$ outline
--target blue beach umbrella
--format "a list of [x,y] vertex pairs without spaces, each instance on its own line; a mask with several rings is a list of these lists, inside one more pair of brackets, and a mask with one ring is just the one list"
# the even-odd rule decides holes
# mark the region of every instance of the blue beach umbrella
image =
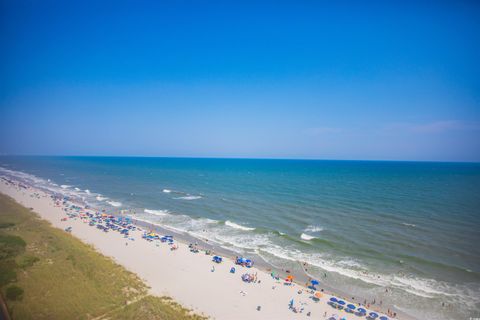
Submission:
[[374,312],[370,312],[369,315],[370,318],[375,319],[378,317],[378,314]]
[[311,284],[314,285],[318,285],[319,283],[319,281],[317,280],[311,280]]
[[383,320],[389,320],[388,317],[384,316],[382,316],[378,319]]
[[352,310],[355,310],[356,309],[355,305],[351,304],[348,304],[347,307]]
[[358,312],[364,314],[366,313],[366,309],[362,308],[358,308],[357,311]]
[[346,304],[345,301],[341,300],[340,299],[337,303],[342,306]]
[[330,300],[332,302],[336,303],[338,301],[335,297],[331,297]]

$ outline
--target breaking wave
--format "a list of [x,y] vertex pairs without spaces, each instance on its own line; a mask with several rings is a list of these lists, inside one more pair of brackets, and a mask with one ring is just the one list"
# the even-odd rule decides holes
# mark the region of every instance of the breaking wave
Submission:
[[407,223],[403,222],[402,225],[410,227],[416,227],[416,225],[414,224]]
[[189,195],[187,196],[177,197],[173,199],[189,200],[195,200],[203,198],[200,196]]
[[252,231],[256,229],[252,227],[246,227],[235,223],[228,220],[226,222],[225,220],[225,225],[226,225],[233,228],[246,231]]
[[171,212],[167,210],[158,210],[148,209],[144,209],[144,212],[147,213],[158,216],[165,216],[169,214]]
[[114,207],[118,207],[122,206],[122,203],[121,202],[111,201],[107,201],[107,203]]
[[309,241],[316,238],[315,236],[307,235],[309,234],[302,233],[300,237],[300,238],[304,240]]
[[319,232],[323,231],[323,228],[319,226],[311,225],[310,225],[303,231],[308,232]]

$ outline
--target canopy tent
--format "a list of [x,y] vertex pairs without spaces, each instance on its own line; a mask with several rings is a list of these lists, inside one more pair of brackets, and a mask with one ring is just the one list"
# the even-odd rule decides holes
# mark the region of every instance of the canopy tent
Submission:
[[220,263],[222,262],[222,257],[218,256],[214,256],[212,260],[213,262]]
[[249,259],[242,257],[238,257],[236,260],[236,264],[242,265],[248,268],[252,267],[253,265],[253,261],[250,259]]

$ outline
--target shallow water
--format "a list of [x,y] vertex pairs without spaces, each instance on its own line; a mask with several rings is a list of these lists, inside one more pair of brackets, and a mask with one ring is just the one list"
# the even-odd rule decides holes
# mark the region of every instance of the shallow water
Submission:
[[463,163],[378,162],[364,161],[316,161],[280,160],[80,157],[0,157],[1,174],[20,176],[11,170],[24,172],[23,179],[35,179],[35,185],[81,198],[89,203],[111,211],[128,210],[138,218],[157,223],[176,230],[183,230],[240,253],[256,253],[274,266],[299,270],[300,262],[307,262],[308,273],[330,287],[336,287],[361,299],[380,301],[414,316],[441,319],[474,317],[480,305],[480,250],[478,246],[480,221],[480,165]]

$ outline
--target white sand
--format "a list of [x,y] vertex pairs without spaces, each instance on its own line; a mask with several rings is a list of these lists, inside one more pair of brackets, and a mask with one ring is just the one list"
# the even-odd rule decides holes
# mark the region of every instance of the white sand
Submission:
[[[33,208],[42,218],[51,222],[53,226],[63,229],[71,226],[73,235],[85,242],[91,244],[101,253],[112,258],[117,262],[143,279],[151,288],[151,294],[169,296],[184,306],[202,314],[218,319],[324,319],[336,314],[347,319],[365,319],[331,307],[327,303],[330,295],[324,295],[319,302],[314,302],[305,288],[298,285],[286,286],[283,282],[275,281],[267,272],[254,268],[248,269],[236,266],[237,273],[232,274],[228,271],[234,264],[229,258],[219,265],[211,262],[212,257],[201,252],[196,254],[190,252],[187,245],[179,243],[179,250],[171,251],[169,246],[163,243],[156,246],[154,242],[148,242],[142,239],[140,231],[130,232],[135,241],[128,241],[128,246],[125,245],[126,241],[117,231],[105,233],[77,219],[60,220],[67,217],[62,207],[55,206],[50,196],[34,188],[24,189],[8,184],[2,179],[0,183],[0,192],[8,195],[27,208]],[[260,283],[244,283],[241,279],[241,275],[246,272],[253,273],[257,272]],[[304,311],[296,314],[288,308],[289,301],[293,298],[297,308],[303,303]],[[296,293],[303,288],[303,294]],[[215,264],[215,272],[210,271]],[[261,306],[261,311],[257,311],[257,306]],[[311,316],[306,315],[310,310]]]

